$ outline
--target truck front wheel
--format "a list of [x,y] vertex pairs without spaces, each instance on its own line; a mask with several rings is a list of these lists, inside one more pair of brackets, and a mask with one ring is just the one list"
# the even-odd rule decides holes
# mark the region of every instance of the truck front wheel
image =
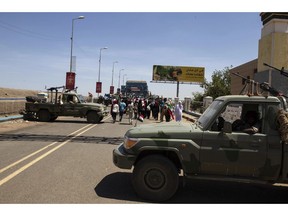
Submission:
[[98,114],[96,113],[98,112],[91,111],[93,112],[89,112],[87,115],[87,122],[90,123],[96,123],[100,122],[100,118]]
[[40,122],[49,122],[51,118],[51,115],[49,111],[47,110],[40,110],[37,114],[38,118]]
[[152,156],[147,156],[140,160],[135,166],[133,171],[132,182],[134,189],[139,196],[145,199],[153,201],[164,201],[170,199],[176,192],[178,188],[179,184],[179,177],[177,169],[175,165],[167,158],[161,155],[150,155]]

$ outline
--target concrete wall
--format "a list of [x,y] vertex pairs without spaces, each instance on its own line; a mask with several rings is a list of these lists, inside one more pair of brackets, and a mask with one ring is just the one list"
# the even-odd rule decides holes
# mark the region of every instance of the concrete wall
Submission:
[[[25,97],[28,96],[35,96],[40,91],[32,90],[23,90],[19,89],[3,88],[0,87],[0,116],[10,115],[14,115],[14,114],[18,115],[20,110],[25,108],[25,101],[26,103]],[[19,100],[13,100],[12,98],[21,99]]]
[[0,101],[0,116],[4,116],[14,114],[18,115],[20,110],[25,108],[25,101],[20,101],[16,100],[14,101],[11,100],[7,101]]

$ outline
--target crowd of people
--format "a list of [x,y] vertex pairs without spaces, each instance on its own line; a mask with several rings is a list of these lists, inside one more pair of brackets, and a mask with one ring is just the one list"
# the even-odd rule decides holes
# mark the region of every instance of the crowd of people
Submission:
[[119,97],[119,99],[112,99],[111,111],[110,111],[114,124],[116,121],[116,119],[119,114],[119,122],[121,122],[125,113],[129,119],[129,124],[133,124],[133,120],[137,120],[144,121],[144,119],[153,119],[156,121],[160,120],[160,123],[164,121],[169,122],[173,120],[180,122],[182,119],[182,114],[183,106],[181,100],[176,104],[173,103],[172,100],[167,100],[167,98],[138,98],[140,97],[123,98]]

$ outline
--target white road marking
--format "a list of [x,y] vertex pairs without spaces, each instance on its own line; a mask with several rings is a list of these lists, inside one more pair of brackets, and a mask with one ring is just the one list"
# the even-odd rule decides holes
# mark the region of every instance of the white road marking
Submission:
[[[8,176],[1,180],[0,181],[0,186],[7,182],[19,174],[33,165],[44,158],[60,148],[77,137],[81,135],[91,129],[98,125],[96,124],[91,126],[91,124],[90,124],[68,135],[67,137],[68,139],[68,136],[74,135],[74,136],[63,142],[59,145],[55,147],[47,152],[38,157],[29,163],[23,166]],[[42,151],[48,147],[55,145],[55,144],[59,142],[54,142],[49,145],[33,153],[2,169],[1,168],[1,172],[2,172],[10,168],[32,156]]]
[[[1,173],[9,169],[18,164],[27,159],[44,150],[60,142],[57,142],[59,141],[55,142],[54,142],[34,152],[19,160],[1,169],[0,172]],[[81,130],[82,130],[91,125],[90,123],[89,125],[87,125],[83,127],[78,130],[75,131],[68,135],[67,136],[67,137],[72,135],[76,133]]]

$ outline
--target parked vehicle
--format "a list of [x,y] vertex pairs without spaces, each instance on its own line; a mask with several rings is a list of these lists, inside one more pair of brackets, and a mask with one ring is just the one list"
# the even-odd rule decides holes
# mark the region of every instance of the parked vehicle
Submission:
[[[230,95],[216,98],[195,123],[168,123],[145,125],[132,128],[127,131],[124,137],[124,142],[113,151],[113,161],[116,166],[123,169],[133,169],[132,184],[137,194],[144,199],[155,201],[164,201],[170,199],[177,191],[179,184],[179,174],[182,173],[184,178],[259,183],[288,183],[288,122],[287,105],[285,97],[265,96]],[[256,113],[259,124],[258,131],[248,133],[241,129],[240,124],[246,122],[245,115],[250,112]],[[281,124],[280,117],[284,119]]]
[[33,97],[26,97],[27,101],[25,105],[25,109],[20,112],[23,116],[24,119],[29,119],[33,118],[42,122],[47,122],[56,120],[58,116],[70,116],[77,117],[86,118],[89,123],[99,123],[109,112],[106,106],[101,104],[95,103],[89,103],[85,102],[84,97],[80,95],[74,90],[63,90],[60,94],[57,90],[64,87],[53,87],[48,89],[47,88],[49,96],[47,100],[38,100]]

